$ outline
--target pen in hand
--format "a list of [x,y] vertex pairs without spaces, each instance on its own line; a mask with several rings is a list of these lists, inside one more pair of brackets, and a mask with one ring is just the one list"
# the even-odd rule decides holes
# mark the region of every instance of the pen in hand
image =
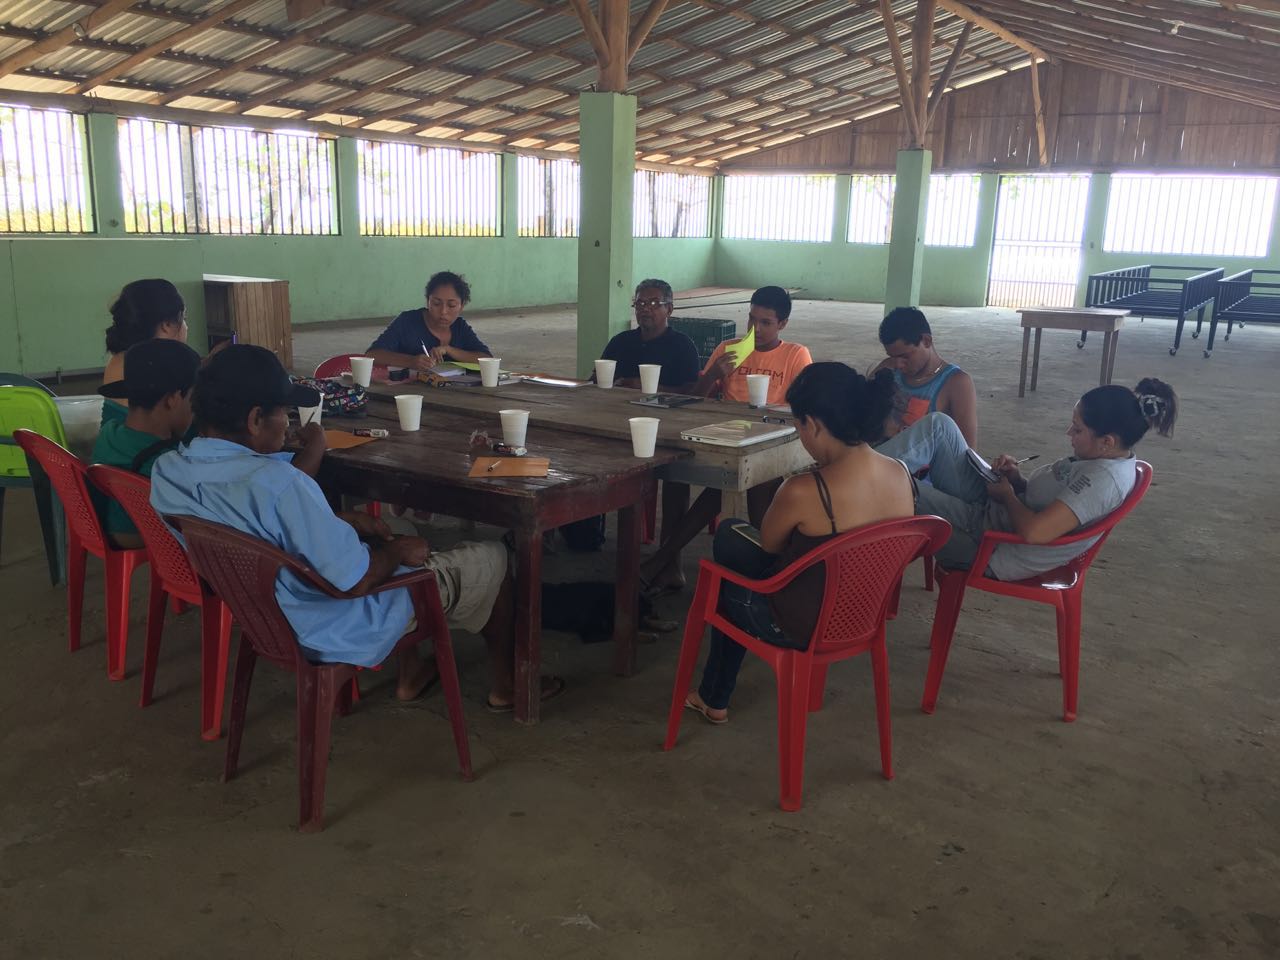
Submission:
[[1037,459],[1039,455],[1032,455],[1016,460],[1014,463],[1018,465]]

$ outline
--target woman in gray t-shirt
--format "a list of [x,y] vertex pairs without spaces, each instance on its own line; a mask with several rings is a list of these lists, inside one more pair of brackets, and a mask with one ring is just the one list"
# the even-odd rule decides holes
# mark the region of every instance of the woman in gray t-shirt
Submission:
[[1136,482],[1134,447],[1151,426],[1167,437],[1176,422],[1178,401],[1173,389],[1158,379],[1146,378],[1133,390],[1114,384],[1087,391],[1075,406],[1068,431],[1073,455],[1043,466],[1024,479],[1013,456],[1003,455],[991,465],[1001,480],[990,484],[968,463],[968,446],[956,425],[948,416],[934,412],[878,446],[878,452],[901,459],[913,473],[928,467],[928,483],[921,484],[916,513],[942,516],[952,524],[954,534],[937,556],[942,565],[954,568],[970,566],[986,529],[1017,533],[1027,544],[1001,544],[993,553],[988,573],[1002,580],[1021,580],[1060,566],[1087,550],[1093,540],[1058,546],[1042,546],[1102,518],[1122,504]]

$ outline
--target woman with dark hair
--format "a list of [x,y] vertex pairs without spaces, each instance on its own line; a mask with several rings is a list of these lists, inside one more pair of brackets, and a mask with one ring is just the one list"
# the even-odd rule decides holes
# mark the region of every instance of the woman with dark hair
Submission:
[[[758,531],[743,520],[724,520],[718,525],[712,551],[717,563],[751,578],[769,577],[838,534],[857,527],[913,514],[913,482],[903,465],[870,446],[880,435],[894,395],[892,376],[887,370],[868,380],[844,364],[819,361],[801,371],[786,393],[802,445],[817,463],[810,472],[785,480],[770,505]],[[805,650],[816,626],[825,586],[825,566],[818,563],[775,594],[764,596],[733,584],[723,584],[720,606],[729,621],[769,643]],[[718,631],[714,631],[700,687],[687,695],[686,705],[716,725],[727,721],[727,708],[746,649]]]
[[[131,346],[152,339],[172,339],[186,343],[188,332],[184,300],[174,284],[164,279],[142,279],[127,284],[110,308],[113,323],[105,331],[105,344],[110,356],[104,371],[103,386],[120,381],[124,378],[124,355]],[[127,407],[108,398],[103,405],[103,421],[117,419],[123,422],[127,415]]]
[[970,465],[967,444],[955,422],[942,413],[930,414],[878,446],[879,452],[902,460],[912,472],[928,466],[928,483],[920,486],[917,513],[940,515],[952,524],[952,536],[936,557],[947,568],[965,568],[971,565],[985,530],[1014,532],[1027,543],[998,545],[986,573],[1000,580],[1022,580],[1056,568],[1086,551],[1095,540],[1056,546],[1043,546],[1109,514],[1123,503],[1136,482],[1134,447],[1152,426],[1163,436],[1170,436],[1178,414],[1178,399],[1172,388],[1158,379],[1146,378],[1134,390],[1116,384],[1097,387],[1084,394],[1076,404],[1067,433],[1073,454],[1041,467],[1024,479],[1013,456],[1003,454],[992,465],[1000,480],[990,484]]
[[493,356],[486,344],[480,340],[460,312],[471,299],[470,286],[461,275],[443,270],[430,277],[425,289],[426,307],[404,311],[396,317],[368,349],[367,353],[378,364],[426,371],[440,363],[449,361],[474,362],[480,358]]

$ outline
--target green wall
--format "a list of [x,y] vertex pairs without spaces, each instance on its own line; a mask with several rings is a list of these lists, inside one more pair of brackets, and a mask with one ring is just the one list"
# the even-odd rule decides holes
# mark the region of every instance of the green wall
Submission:
[[[109,188],[119,166],[103,159],[116,157],[115,118],[96,114],[89,128],[95,165],[95,219],[103,231],[93,236],[12,236],[0,241],[0,369],[39,375],[101,368],[105,361],[103,332],[109,322],[108,306],[125,283],[145,276],[173,279],[187,301],[192,344],[199,347],[205,339],[202,275],[215,273],[288,279],[294,324],[390,316],[421,304],[426,277],[441,268],[464,272],[473,286],[473,310],[575,302],[577,295],[577,239],[518,238],[514,156],[504,158],[503,236],[487,238],[387,238],[358,236],[354,140],[340,140],[337,152],[341,235],[324,237],[126,236],[117,228],[123,217],[119,190]],[[635,279],[652,276],[666,277],[676,288],[704,286],[713,282],[713,239],[636,239],[634,251]]]
[[[803,296],[877,303],[883,300],[888,268],[888,245],[855,244],[847,241],[849,177],[837,177],[837,209],[831,241],[811,243],[718,239],[715,245],[715,282],[721,285],[754,287],[770,283],[803,289]],[[975,244],[969,248],[925,246],[921,303],[925,305],[982,306],[985,302],[998,182],[997,174],[982,174]]]

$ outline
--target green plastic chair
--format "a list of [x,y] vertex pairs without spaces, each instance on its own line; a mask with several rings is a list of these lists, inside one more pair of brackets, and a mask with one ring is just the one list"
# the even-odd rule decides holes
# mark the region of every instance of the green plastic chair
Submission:
[[35,494],[51,580],[55,586],[65,581],[66,550],[65,517],[47,476],[37,463],[29,459],[13,440],[13,432],[18,429],[30,429],[62,445],[66,444],[65,432],[59,412],[51,394],[42,386],[0,385],[0,550],[2,550],[3,512],[5,496],[8,488],[31,488]]

